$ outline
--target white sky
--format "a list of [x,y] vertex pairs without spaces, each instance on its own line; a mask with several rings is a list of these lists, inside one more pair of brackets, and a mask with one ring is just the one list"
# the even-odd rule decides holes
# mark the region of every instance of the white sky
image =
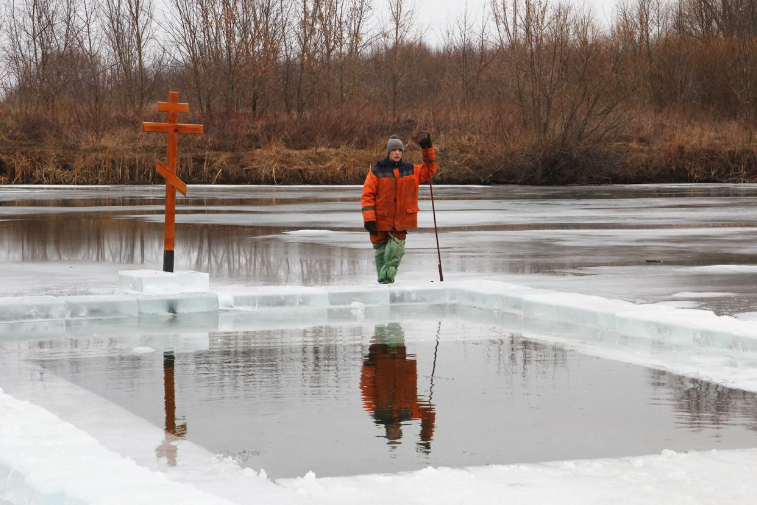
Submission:
[[[442,41],[449,25],[452,20],[461,19],[467,5],[468,11],[475,20],[475,25],[480,25],[481,13],[486,5],[488,13],[490,9],[491,0],[415,0],[417,19],[419,23],[428,28],[428,36],[430,41]],[[596,13],[598,20],[608,24],[612,17],[615,7],[619,0],[563,0],[564,2],[578,6],[586,4]],[[389,0],[374,0],[374,7],[378,13]],[[558,0],[548,0],[556,3]]]

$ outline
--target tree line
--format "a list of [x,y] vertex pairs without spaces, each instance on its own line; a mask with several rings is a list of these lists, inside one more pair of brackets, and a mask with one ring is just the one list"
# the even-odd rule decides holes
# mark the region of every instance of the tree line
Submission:
[[[2,31],[2,84],[0,153],[9,183],[11,166],[18,172],[18,146],[56,146],[60,149],[146,148],[153,142],[137,134],[140,121],[158,117],[154,107],[170,88],[191,104],[192,119],[206,123],[206,136],[187,142],[206,157],[259,149],[284,151],[336,149],[334,156],[345,156],[345,149],[379,154],[387,136],[396,132],[408,140],[416,129],[430,129],[458,179],[481,182],[624,182],[636,179],[747,180],[756,172],[752,138],[757,109],[757,3],[752,0],[629,0],[619,5],[608,24],[590,10],[554,0],[491,0],[482,14],[465,11],[450,22],[440,43],[431,43],[421,24],[424,14],[409,0],[169,0],[157,6],[154,0],[10,0],[0,20]],[[66,165],[65,156],[52,163]]]

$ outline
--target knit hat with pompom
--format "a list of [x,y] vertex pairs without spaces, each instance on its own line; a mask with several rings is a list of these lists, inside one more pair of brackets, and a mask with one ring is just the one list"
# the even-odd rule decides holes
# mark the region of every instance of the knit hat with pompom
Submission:
[[392,151],[396,149],[401,149],[404,153],[404,146],[402,142],[396,135],[392,135],[387,143],[386,149],[387,155]]

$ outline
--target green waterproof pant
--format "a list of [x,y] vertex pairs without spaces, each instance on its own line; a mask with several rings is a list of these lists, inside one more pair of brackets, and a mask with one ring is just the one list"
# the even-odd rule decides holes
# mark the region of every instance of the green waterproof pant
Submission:
[[405,241],[391,236],[386,244],[373,244],[378,278],[378,282],[384,284],[393,283],[395,279],[397,270],[404,255],[405,249]]

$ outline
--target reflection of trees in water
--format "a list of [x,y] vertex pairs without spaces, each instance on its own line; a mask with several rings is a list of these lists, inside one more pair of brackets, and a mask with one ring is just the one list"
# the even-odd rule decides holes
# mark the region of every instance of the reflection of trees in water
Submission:
[[701,426],[716,426],[728,424],[733,424],[735,418],[749,421],[745,423],[751,430],[757,430],[757,394],[724,386],[701,380],[680,376],[657,370],[650,370],[650,383],[655,389],[664,391],[670,395],[670,400],[678,411],[686,415],[685,425],[694,428]]
[[[257,235],[277,235],[289,228],[255,228],[236,226],[199,225],[177,225],[176,268],[200,270],[219,276],[276,283],[320,284],[365,273],[366,259],[362,251],[348,248],[334,248],[319,244],[288,243],[266,238],[253,239]],[[161,264],[163,254],[163,232],[161,223],[147,223],[138,219],[119,219],[77,215],[68,220],[49,216],[0,223],[5,240],[0,251],[0,261],[71,261],[110,262],[128,265]]]
[[162,254],[162,240],[159,229],[137,220],[103,219],[95,215],[79,215],[60,218],[51,215],[1,223],[4,243],[0,252],[0,259],[7,261],[85,261],[100,262],[104,261],[131,264],[150,261],[152,255]]
[[[231,225],[185,224],[176,225],[176,269],[193,269],[207,272],[223,277],[240,277],[266,283],[285,283],[316,284],[333,282],[345,277],[370,273],[371,258],[365,250],[321,244],[281,241],[274,238],[255,238],[264,235],[274,236],[293,229],[285,227],[256,227]],[[96,212],[57,216],[53,214],[0,222],[0,231],[4,239],[0,246],[0,261],[64,261],[107,262],[128,265],[161,265],[163,257],[163,225],[128,216],[128,212],[120,219],[117,214]],[[501,255],[495,245],[494,250],[473,252],[467,249],[450,249],[446,261],[451,270],[474,273],[535,273],[579,266],[568,262],[556,264],[553,257],[543,254],[545,245],[539,241],[521,246],[522,250],[514,250],[508,255]],[[421,249],[423,230],[411,234],[411,245],[417,248],[406,257],[406,268],[425,269],[430,259],[436,255],[434,250]],[[208,212],[219,213],[209,206]]]
[[327,283],[365,273],[366,256],[362,251],[349,248],[335,248],[320,244],[292,243],[266,238],[253,239],[253,232],[275,235],[287,230],[287,228],[268,228],[253,230],[248,228],[232,227],[219,233],[216,227],[203,226],[193,228],[184,248],[187,268],[208,272],[214,274],[233,278],[239,276],[249,279],[259,279],[266,282],[315,284]]
[[487,341],[487,358],[495,352],[497,357],[496,361],[498,374],[512,378],[519,376],[523,385],[528,385],[531,381],[540,382],[547,380],[555,380],[557,372],[568,373],[568,352],[564,347],[554,344],[546,344],[518,336],[512,335],[508,338]]
[[[260,391],[285,390],[293,385],[316,394],[321,394],[326,390],[346,384],[352,385],[358,381],[354,364],[361,359],[362,347],[360,343],[362,328],[342,328],[325,326],[303,329],[278,330],[247,332],[210,333],[210,349],[193,354],[193,371],[187,374],[187,379],[198,383],[218,397],[237,397]],[[344,345],[353,340],[356,345]]]

